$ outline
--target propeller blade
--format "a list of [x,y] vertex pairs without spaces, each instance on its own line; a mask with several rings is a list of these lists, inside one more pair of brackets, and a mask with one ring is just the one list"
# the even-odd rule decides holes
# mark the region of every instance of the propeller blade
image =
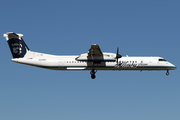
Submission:
[[117,47],[117,56],[119,53],[119,47]]
[[122,57],[119,53],[119,47],[117,47],[117,51],[116,58],[121,58]]
[[119,54],[119,47],[117,47],[117,51],[116,58],[117,66],[118,64],[118,58],[119,58],[123,57]]

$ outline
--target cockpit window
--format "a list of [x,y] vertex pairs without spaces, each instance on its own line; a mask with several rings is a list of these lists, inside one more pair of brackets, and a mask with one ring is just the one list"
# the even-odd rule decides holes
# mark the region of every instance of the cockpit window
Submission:
[[164,59],[159,59],[159,61],[167,61]]

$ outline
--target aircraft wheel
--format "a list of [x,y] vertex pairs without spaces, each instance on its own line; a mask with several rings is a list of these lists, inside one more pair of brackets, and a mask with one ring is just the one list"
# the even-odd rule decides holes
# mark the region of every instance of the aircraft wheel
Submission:
[[169,73],[169,70],[167,70],[166,74],[168,77]]
[[94,79],[97,77],[93,74],[92,76],[91,74],[91,78]]

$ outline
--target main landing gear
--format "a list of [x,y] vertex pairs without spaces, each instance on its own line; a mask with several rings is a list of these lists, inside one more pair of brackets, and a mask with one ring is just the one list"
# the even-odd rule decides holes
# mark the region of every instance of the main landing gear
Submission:
[[169,73],[169,70],[167,70],[166,74],[168,77]]
[[93,68],[90,73],[91,74],[91,78],[94,79],[96,78],[95,74],[97,71],[96,72]]

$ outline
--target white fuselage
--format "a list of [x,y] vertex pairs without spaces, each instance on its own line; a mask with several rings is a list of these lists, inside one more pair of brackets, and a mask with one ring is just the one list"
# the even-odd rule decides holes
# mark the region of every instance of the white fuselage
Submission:
[[91,78],[95,80],[95,73],[99,70],[167,70],[166,75],[169,75],[169,70],[173,70],[177,68],[172,64],[161,57],[131,57],[127,56],[123,57],[119,53],[119,47],[117,47],[117,53],[112,53],[102,52],[98,44],[92,44],[90,48],[87,53],[82,54],[75,56],[60,56],[41,53],[35,52],[30,51],[30,50],[22,38],[23,34],[18,34],[11,32],[9,32],[4,34],[4,38],[5,37],[8,44],[13,57],[11,60],[15,62],[33,66],[49,69],[56,70],[90,70]]
[[24,58],[17,58],[11,59],[12,61],[24,64],[40,67],[55,70],[92,70],[92,68],[96,70],[172,70],[177,68],[172,64],[161,57],[132,57],[126,56],[118,59],[118,63],[117,65],[117,61],[113,61],[107,62],[108,61],[97,63],[90,62],[84,61],[78,61],[75,59],[79,56],[61,56],[51,55],[42,53],[32,52],[30,50]]

